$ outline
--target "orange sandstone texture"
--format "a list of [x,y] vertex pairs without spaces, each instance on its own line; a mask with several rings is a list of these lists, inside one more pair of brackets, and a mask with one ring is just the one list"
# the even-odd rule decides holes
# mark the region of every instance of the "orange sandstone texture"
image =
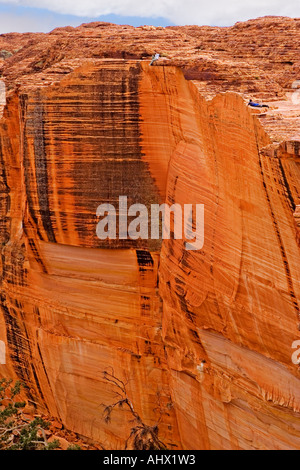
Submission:
[[[299,264],[299,120],[290,100],[275,102],[267,117],[255,115],[236,91],[250,92],[248,78],[242,68],[239,82],[229,84],[224,74],[237,66],[232,47],[225,51],[217,50],[234,40],[234,52],[254,74],[256,60],[264,61],[267,78],[258,83],[257,96],[260,100],[274,92],[282,101],[288,82],[296,77],[297,56],[284,75],[271,57],[275,48],[280,58],[280,42],[273,32],[290,28],[296,42],[299,38],[299,20],[263,19],[224,29],[187,27],[152,30],[101,24],[56,30],[48,35],[0,37],[7,44],[23,43],[23,48],[5,61],[3,71],[6,82],[12,81],[1,125],[1,290],[0,339],[6,342],[8,354],[7,366],[1,366],[0,375],[18,377],[29,386],[29,399],[40,409],[60,419],[68,429],[101,443],[106,448],[121,448],[130,431],[130,416],[123,410],[116,411],[110,425],[103,422],[101,404],[114,402],[114,392],[103,379],[102,372],[110,366],[119,378],[128,382],[128,393],[146,424],[155,424],[164,410],[159,434],[170,449],[300,449],[300,406],[299,369],[291,361],[292,343],[299,338],[300,269]],[[205,204],[205,242],[202,251],[185,251],[182,240],[150,241],[115,240],[105,244],[96,237],[96,207],[105,201],[116,205],[119,195],[127,195],[130,203]],[[217,78],[200,76],[195,53],[200,38]],[[170,60],[151,68],[142,58],[160,46],[170,53]],[[254,59],[242,39],[245,32],[259,27],[265,44],[253,45]],[[210,99],[214,91],[229,91]],[[217,62],[224,59],[222,76]]]

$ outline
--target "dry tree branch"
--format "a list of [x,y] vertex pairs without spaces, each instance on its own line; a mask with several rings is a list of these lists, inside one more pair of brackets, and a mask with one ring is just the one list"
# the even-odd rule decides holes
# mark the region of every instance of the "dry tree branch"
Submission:
[[[133,404],[128,395],[125,383],[115,376],[113,368],[110,372],[106,370],[103,373],[104,380],[114,387],[115,396],[119,399],[116,402],[110,405],[101,404],[104,408],[103,416],[106,423],[110,423],[113,411],[117,408],[122,408],[126,406],[133,417],[132,422],[136,424],[131,429],[130,435],[125,442],[125,450],[128,450],[129,441],[132,441],[133,450],[166,450],[166,445],[158,438],[159,430],[158,423],[153,426],[147,425],[135,409]],[[162,416],[164,413],[160,407],[160,413],[159,422],[161,422]],[[159,404],[160,406],[160,396],[158,393]]]

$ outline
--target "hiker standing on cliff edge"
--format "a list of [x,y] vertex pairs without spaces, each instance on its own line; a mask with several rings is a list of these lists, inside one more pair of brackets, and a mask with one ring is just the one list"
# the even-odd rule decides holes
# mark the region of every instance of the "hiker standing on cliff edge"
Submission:
[[160,58],[160,54],[159,53],[155,53],[152,57],[152,59],[150,63],[150,66],[152,66],[154,62],[155,62]]

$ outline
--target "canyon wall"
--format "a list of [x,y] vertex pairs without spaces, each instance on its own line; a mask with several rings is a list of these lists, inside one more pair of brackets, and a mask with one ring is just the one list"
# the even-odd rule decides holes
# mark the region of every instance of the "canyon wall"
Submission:
[[[291,360],[293,342],[300,339],[299,293],[299,156],[297,139],[274,143],[268,132],[268,126],[248,109],[242,96],[233,92],[221,93],[209,101],[200,93],[198,80],[187,80],[185,69],[169,64],[151,67],[146,61],[115,58],[81,59],[77,61],[66,61],[47,72],[24,75],[24,81],[10,91],[1,124],[1,289],[0,340],[5,340],[8,354],[6,366],[0,366],[0,376],[17,377],[27,384],[30,404],[60,419],[67,428],[101,443],[107,449],[122,448],[130,432],[130,415],[124,410],[116,410],[109,424],[102,418],[103,405],[115,402],[114,391],[103,378],[103,371],[108,370],[127,383],[128,392],[137,410],[148,424],[159,422],[160,437],[170,449],[300,449],[300,411],[299,368]],[[126,195],[130,204],[138,202],[148,206],[159,203],[205,204],[205,243],[200,251],[186,251],[183,240],[113,240],[104,243],[96,237],[97,207],[103,202],[117,205],[119,195]]]

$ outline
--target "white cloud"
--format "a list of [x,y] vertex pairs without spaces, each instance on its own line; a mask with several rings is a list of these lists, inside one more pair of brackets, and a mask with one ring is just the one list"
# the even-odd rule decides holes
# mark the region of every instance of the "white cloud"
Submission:
[[96,18],[101,15],[112,14],[127,16],[150,17],[163,17],[176,24],[192,24],[229,25],[239,21],[266,15],[278,15],[296,17],[300,17],[300,4],[299,0],[223,0],[108,0],[0,0],[0,3],[17,6],[26,6],[40,8],[44,8],[56,13]]
[[[57,15],[49,13],[43,17],[37,16],[33,14],[24,14],[20,15],[15,13],[0,12],[0,34],[12,32],[48,32],[58,26],[67,26],[66,20],[62,19],[62,21],[57,21]],[[80,24],[80,21],[77,22]]]

